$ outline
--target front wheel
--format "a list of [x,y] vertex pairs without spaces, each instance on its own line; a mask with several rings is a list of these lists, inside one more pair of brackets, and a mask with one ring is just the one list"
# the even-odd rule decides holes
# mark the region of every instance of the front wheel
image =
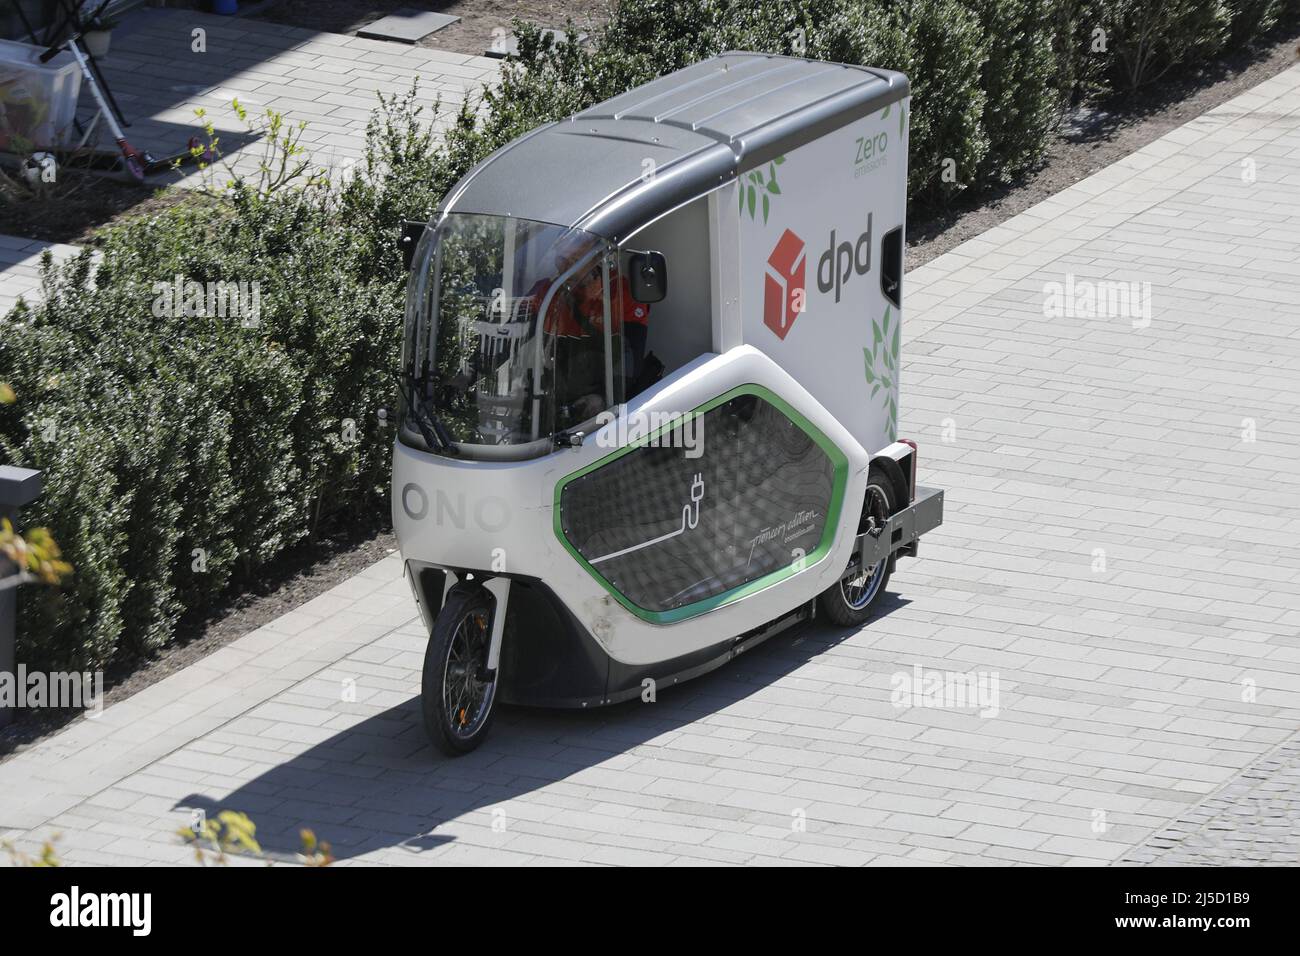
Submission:
[[[865,567],[852,562],[839,581],[824,591],[819,597],[819,605],[830,619],[840,626],[860,626],[870,618],[873,607],[884,592],[890,575],[890,559],[888,555],[873,565]],[[884,471],[875,466],[869,471],[868,482],[858,534],[882,532],[897,506],[892,485]]]
[[491,638],[492,602],[488,593],[480,588],[455,588],[436,618],[426,651],[422,680],[422,709],[426,731],[431,741],[448,756],[463,755],[475,749],[486,737],[494,712],[497,675],[487,669]]

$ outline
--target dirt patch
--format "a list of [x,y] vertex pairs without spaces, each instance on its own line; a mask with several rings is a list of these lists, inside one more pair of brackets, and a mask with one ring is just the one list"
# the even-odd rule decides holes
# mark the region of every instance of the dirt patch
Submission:
[[418,46],[473,55],[483,55],[499,32],[510,34],[513,17],[545,27],[562,29],[570,19],[581,32],[591,33],[608,21],[608,0],[449,0],[442,2],[427,0],[271,0],[253,18],[335,33],[355,34],[357,30],[400,9],[428,10],[461,17],[460,21],[436,32],[418,42]]
[[88,244],[97,229],[141,215],[152,215],[170,206],[190,200],[192,194],[179,190],[144,186],[74,169],[60,170],[60,181],[53,195],[19,202],[0,202],[0,233],[56,243]]

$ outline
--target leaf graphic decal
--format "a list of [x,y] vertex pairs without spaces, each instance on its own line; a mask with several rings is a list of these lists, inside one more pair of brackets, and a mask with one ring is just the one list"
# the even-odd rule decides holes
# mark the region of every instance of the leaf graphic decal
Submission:
[[905,128],[906,112],[900,105],[899,122],[899,135],[901,139],[904,134]]
[[882,120],[888,117],[893,104],[890,104],[885,107],[881,115]]
[[899,347],[901,336],[901,320],[893,316],[891,308],[887,305],[879,322],[872,318],[872,345],[864,348],[864,376],[871,389],[869,398],[874,401],[883,390],[884,407],[887,417],[888,438],[892,441],[896,439],[898,418],[896,391]]
[[761,194],[762,200],[763,223],[767,224],[772,204],[768,196],[780,196],[782,192],[776,177],[776,167],[785,162],[785,156],[778,156],[769,163],[766,178],[761,170],[753,170],[744,175],[749,183],[741,185],[741,194],[739,200],[741,214],[748,208],[749,217],[755,220],[758,207],[757,199]]

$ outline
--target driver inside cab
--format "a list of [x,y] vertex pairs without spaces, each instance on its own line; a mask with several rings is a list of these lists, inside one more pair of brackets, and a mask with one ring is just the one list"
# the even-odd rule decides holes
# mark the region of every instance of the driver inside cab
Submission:
[[[554,366],[558,408],[557,428],[570,427],[593,418],[606,408],[604,319],[605,311],[602,260],[596,255],[590,266],[571,277],[553,297],[543,324],[544,334],[554,338]],[[649,305],[632,301],[628,280],[620,272],[611,274],[611,343],[615,354],[624,360],[624,381],[633,381],[644,350]],[[551,286],[577,262],[586,250],[575,245],[562,244],[555,254],[556,278],[539,280],[529,292],[539,308]],[[635,335],[628,335],[628,329],[635,325]]]

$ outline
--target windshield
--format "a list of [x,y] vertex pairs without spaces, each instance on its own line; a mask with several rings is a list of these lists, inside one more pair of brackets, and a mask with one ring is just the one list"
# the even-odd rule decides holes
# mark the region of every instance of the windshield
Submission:
[[404,348],[403,441],[427,447],[421,417],[461,453],[517,458],[550,450],[554,434],[586,422],[623,399],[621,321],[622,293],[614,250],[607,242],[580,230],[507,217],[452,213],[427,232],[415,256],[407,309],[407,332]]

